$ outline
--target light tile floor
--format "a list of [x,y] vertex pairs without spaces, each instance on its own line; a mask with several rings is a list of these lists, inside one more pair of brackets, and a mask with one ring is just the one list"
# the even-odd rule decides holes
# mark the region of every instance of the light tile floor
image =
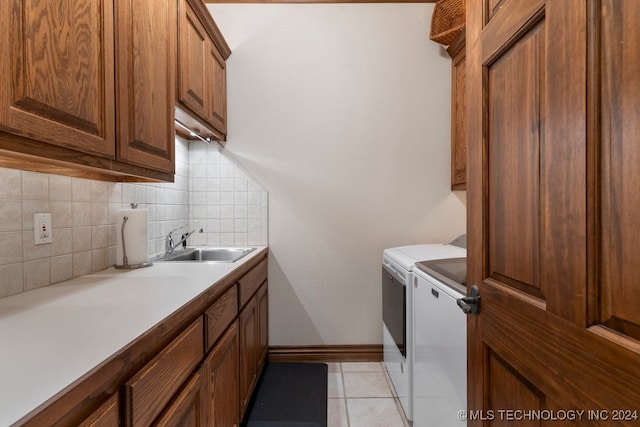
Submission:
[[328,427],[409,427],[399,403],[394,397],[391,385],[381,363],[377,362],[343,362],[341,363],[328,363]]

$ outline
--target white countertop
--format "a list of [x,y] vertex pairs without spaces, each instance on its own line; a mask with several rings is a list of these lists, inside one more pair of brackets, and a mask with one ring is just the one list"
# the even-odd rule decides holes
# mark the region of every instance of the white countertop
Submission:
[[110,269],[13,296],[0,299],[0,426],[9,426],[58,393],[224,277],[258,254],[265,247],[260,247],[236,263],[156,263],[151,267],[130,271]]

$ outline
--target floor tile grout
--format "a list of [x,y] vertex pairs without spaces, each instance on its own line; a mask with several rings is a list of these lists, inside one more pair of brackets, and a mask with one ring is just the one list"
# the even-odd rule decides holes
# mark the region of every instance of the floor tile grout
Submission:
[[[346,427],[352,427],[352,414],[350,412],[348,402],[352,399],[355,406],[357,401],[365,401],[373,399],[392,399],[395,412],[399,418],[401,425],[406,427],[410,426],[403,412],[398,399],[395,394],[387,372],[381,362],[379,364],[380,369],[370,369],[371,365],[367,369],[363,366],[361,371],[357,366],[350,365],[348,369],[356,369],[352,370],[344,371],[344,365],[340,362],[336,362],[334,366],[336,370],[332,373],[340,373],[339,380],[342,386],[342,396],[332,397],[327,399],[334,400],[344,407],[344,416],[340,416],[342,426],[346,420]],[[369,374],[376,374],[383,373],[385,378],[385,383],[391,395],[389,396],[347,397],[347,389],[344,376],[345,371],[346,373]],[[351,364],[356,362],[348,362]]]

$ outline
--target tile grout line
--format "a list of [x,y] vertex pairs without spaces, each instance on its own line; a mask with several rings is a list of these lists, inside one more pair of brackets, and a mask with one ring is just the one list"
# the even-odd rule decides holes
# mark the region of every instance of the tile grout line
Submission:
[[342,367],[342,363],[340,363],[340,379],[342,383],[345,412],[347,424],[347,427],[351,426],[347,401],[346,389],[344,379],[343,371]]
[[390,389],[394,403],[404,426],[407,427],[411,425],[406,417],[399,398],[392,383],[388,372],[385,366],[381,362],[381,365],[387,384]]

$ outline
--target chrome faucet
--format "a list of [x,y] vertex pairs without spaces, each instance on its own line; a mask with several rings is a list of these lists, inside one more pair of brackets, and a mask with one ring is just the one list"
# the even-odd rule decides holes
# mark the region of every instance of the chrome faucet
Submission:
[[178,242],[174,242],[172,234],[181,229],[187,226],[185,225],[170,231],[167,236],[165,242],[165,255],[168,255],[174,252],[176,247],[182,244],[186,249],[186,241],[191,235],[197,231],[200,233],[204,232],[202,228],[193,230],[187,233],[182,234],[181,238]]

